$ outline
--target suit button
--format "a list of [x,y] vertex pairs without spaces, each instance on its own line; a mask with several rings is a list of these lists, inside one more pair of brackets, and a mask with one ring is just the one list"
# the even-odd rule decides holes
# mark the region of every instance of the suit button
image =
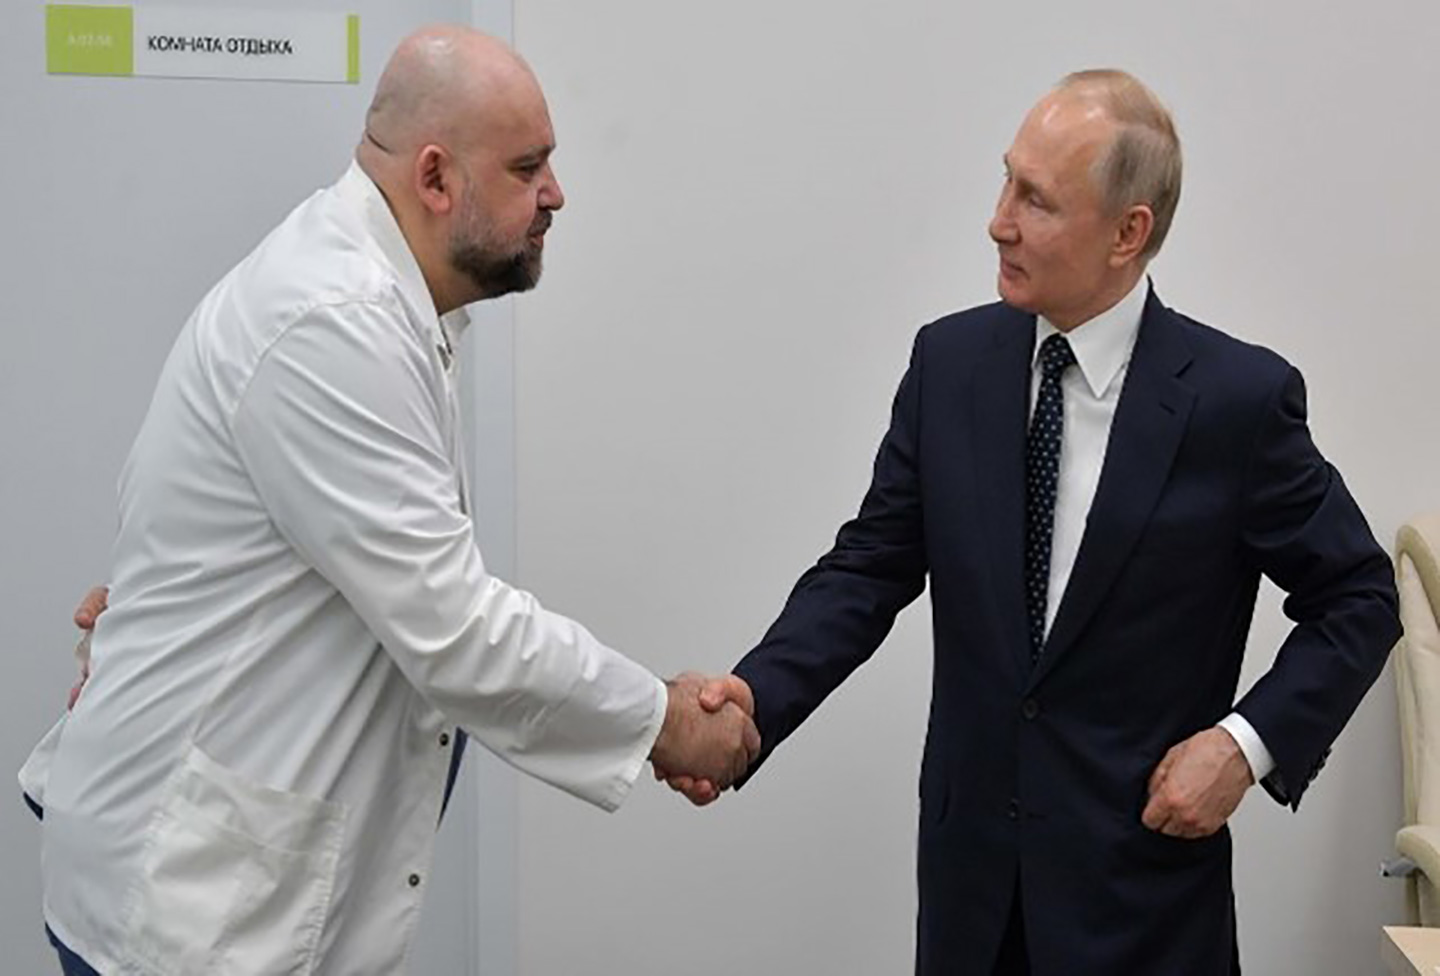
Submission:
[[442,733],[439,737],[439,743],[442,748],[447,747],[450,743],[450,737],[448,733]]
[[1012,820],[1018,820],[1020,815],[1020,804],[1018,799],[1011,798],[1007,806],[1007,817]]
[[421,877],[417,874],[411,874],[408,879],[409,886],[413,888],[419,886],[421,882]]
[[1028,698],[1023,701],[1021,710],[1023,717],[1027,720],[1033,720],[1040,714],[1040,707],[1037,701],[1032,698]]

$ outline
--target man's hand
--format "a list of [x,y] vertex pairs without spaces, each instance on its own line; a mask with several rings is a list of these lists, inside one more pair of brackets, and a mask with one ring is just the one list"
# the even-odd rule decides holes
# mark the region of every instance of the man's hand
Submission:
[[1224,729],[1216,727],[1201,732],[1171,748],[1151,775],[1149,782],[1149,801],[1142,814],[1142,822],[1148,828],[1173,837],[1192,839],[1208,836],[1219,830],[1239,804],[1245,792],[1254,782],[1248,762],[1234,739]]
[[687,673],[667,682],[669,697],[664,724],[650,755],[658,779],[668,779],[671,775],[707,784],[707,803],[740,777],[760,750],[760,737],[749,714],[736,704],[722,703],[719,708],[707,709],[701,705],[701,693],[708,683],[702,675]]
[[73,619],[76,626],[81,629],[82,635],[75,649],[75,654],[79,668],[79,677],[69,692],[67,710],[73,709],[90,674],[90,646],[92,633],[97,620],[108,608],[108,587],[98,586],[92,588],[85,596],[75,611]]
[[[717,713],[728,707],[739,709],[753,721],[754,707],[753,693],[747,683],[736,675],[731,674],[704,679],[699,692],[699,702],[706,712]],[[681,793],[696,806],[705,806],[717,799],[723,789],[707,778],[686,775],[657,763],[654,768],[656,779],[664,781],[674,790]],[[760,742],[757,730],[755,741],[756,748],[750,757],[751,762],[759,751]],[[691,678],[697,676],[687,675],[682,677]]]

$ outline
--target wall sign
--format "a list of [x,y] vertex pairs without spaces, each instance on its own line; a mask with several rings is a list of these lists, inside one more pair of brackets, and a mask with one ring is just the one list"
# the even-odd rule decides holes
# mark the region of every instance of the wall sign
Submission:
[[53,3],[46,6],[47,69],[50,74],[70,74],[347,83],[359,83],[359,15],[327,12],[135,6],[102,6]]

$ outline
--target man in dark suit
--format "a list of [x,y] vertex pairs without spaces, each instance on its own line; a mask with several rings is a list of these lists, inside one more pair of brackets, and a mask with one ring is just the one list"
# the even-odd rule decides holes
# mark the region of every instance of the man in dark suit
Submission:
[[[803,576],[763,641],[706,694],[710,705],[733,699],[753,709],[766,757],[884,640],[897,613],[931,585],[935,653],[932,707],[920,781],[918,971],[925,976],[1221,976],[1238,973],[1227,820],[1254,781],[1294,808],[1399,636],[1391,567],[1339,476],[1310,440],[1301,375],[1272,351],[1248,345],[1167,308],[1149,286],[1145,268],[1164,240],[1180,193],[1180,146],[1168,113],[1148,89],[1121,71],[1072,74],[1030,111],[1006,157],[1006,180],[989,232],[999,248],[999,303],[948,316],[920,330],[859,515],[840,529],[834,548]],[[1295,624],[1269,670],[1237,704],[1234,697],[1261,574],[1289,593],[1284,609]],[[700,803],[715,798],[709,784],[676,777],[670,783]]]

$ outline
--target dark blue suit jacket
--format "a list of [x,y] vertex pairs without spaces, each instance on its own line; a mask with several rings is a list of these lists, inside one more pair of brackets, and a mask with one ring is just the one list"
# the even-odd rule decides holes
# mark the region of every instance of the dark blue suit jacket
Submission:
[[[949,316],[920,330],[859,515],[840,529],[834,548],[800,579],[778,620],[734,670],[752,685],[766,757],[883,641],[897,613],[930,585],[934,638],[933,696],[920,782],[918,974],[989,976],[1019,876],[1035,976],[1225,976],[1236,970],[1229,832],[1183,841],[1148,831],[1140,822],[1149,775],[1169,748],[1238,708],[1262,737],[1278,764],[1265,787],[1294,806],[1382,666],[1399,629],[1392,569],[1335,469],[1317,452],[1306,426],[1303,379],[1285,360],[1171,311],[1149,295],[1077,560],[1039,664],[1031,666],[1023,592],[1024,460],[1035,317],[998,303]],[[1284,612],[1296,623],[1268,672],[1238,704],[1233,701],[1261,574],[1289,593]]]

